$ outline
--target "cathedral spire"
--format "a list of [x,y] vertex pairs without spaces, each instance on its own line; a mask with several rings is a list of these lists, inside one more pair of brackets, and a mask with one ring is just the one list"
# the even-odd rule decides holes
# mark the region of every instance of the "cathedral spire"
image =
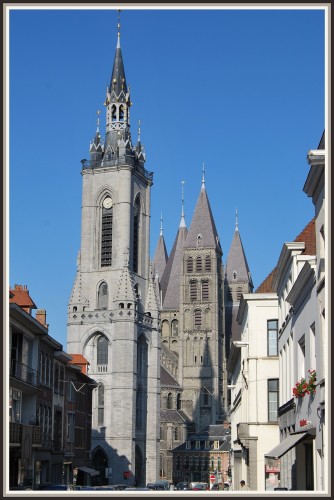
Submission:
[[163,222],[162,213],[161,211],[160,224],[160,236],[163,236]]
[[202,189],[205,189],[205,165],[203,161],[202,170]]
[[186,227],[184,212],[184,185],[185,181],[182,180],[181,182],[182,186],[182,192],[181,201],[182,205],[181,214],[181,220],[179,225],[180,229],[182,227]]

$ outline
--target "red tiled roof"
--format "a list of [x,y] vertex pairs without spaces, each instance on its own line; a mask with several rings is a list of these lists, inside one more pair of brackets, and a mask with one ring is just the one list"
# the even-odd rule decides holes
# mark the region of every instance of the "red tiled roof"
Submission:
[[[314,217],[306,226],[300,234],[295,238],[294,242],[305,242],[305,248],[302,253],[306,255],[316,255],[316,244],[315,221]],[[274,292],[272,285],[277,271],[276,266],[271,272],[259,286],[254,293],[267,293]]]
[[29,290],[27,289],[26,285],[19,285],[15,284],[13,289],[9,289],[10,295],[9,302],[14,303],[18,305],[23,308],[28,308],[37,309],[37,307],[31,298],[29,294]]
[[75,364],[89,364],[88,360],[81,354],[69,354],[72,356],[72,360],[68,363]]
[[316,255],[316,243],[315,222],[315,218],[313,218],[307,225],[302,232],[298,235],[294,241],[297,242],[305,242],[305,248],[303,252],[302,253],[306,255]]
[[256,290],[255,293],[269,293],[274,292],[273,286],[273,282],[276,275],[277,270],[276,266],[271,272],[259,286]]

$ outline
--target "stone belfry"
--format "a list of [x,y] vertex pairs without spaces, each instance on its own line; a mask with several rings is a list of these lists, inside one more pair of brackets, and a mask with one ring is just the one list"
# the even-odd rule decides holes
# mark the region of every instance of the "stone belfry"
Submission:
[[89,374],[98,384],[93,396],[92,439],[92,467],[100,471],[98,479],[102,484],[125,483],[142,485],[159,478],[160,342],[160,316],[158,295],[150,266],[149,253],[150,221],[150,191],[154,175],[145,169],[145,152],[141,143],[139,130],[137,144],[132,144],[130,130],[130,92],[126,82],[120,40],[120,25],[118,24],[117,43],[110,83],[106,93],[106,130],[104,143],[101,142],[99,121],[94,139],[90,146],[90,161],[82,160],[82,202],[81,245],[77,262],[77,270],[68,308],[68,327],[67,352],[81,354],[89,361]]

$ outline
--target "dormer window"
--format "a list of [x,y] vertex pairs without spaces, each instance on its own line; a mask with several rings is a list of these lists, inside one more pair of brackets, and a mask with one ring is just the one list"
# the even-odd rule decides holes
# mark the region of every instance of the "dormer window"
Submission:
[[233,279],[236,280],[237,276],[237,272],[235,271],[233,271]]

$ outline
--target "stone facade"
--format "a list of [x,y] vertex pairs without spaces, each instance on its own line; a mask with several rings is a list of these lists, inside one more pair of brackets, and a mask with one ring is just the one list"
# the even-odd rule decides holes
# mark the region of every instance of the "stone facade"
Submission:
[[90,364],[90,374],[98,384],[93,396],[92,459],[97,468],[104,464],[106,483],[122,483],[143,485],[158,479],[160,388],[160,327],[159,306],[153,279],[150,273],[149,251],[150,191],[153,175],[144,169],[145,154],[139,139],[136,145],[132,145],[129,127],[130,94],[127,88],[120,45],[120,37],[118,37],[113,71],[106,98],[106,133],[104,145],[100,144],[99,123],[94,141],[90,149],[90,161],[82,161],[82,199],[81,244],[77,265],[77,272],[68,307],[68,352],[83,354]]

